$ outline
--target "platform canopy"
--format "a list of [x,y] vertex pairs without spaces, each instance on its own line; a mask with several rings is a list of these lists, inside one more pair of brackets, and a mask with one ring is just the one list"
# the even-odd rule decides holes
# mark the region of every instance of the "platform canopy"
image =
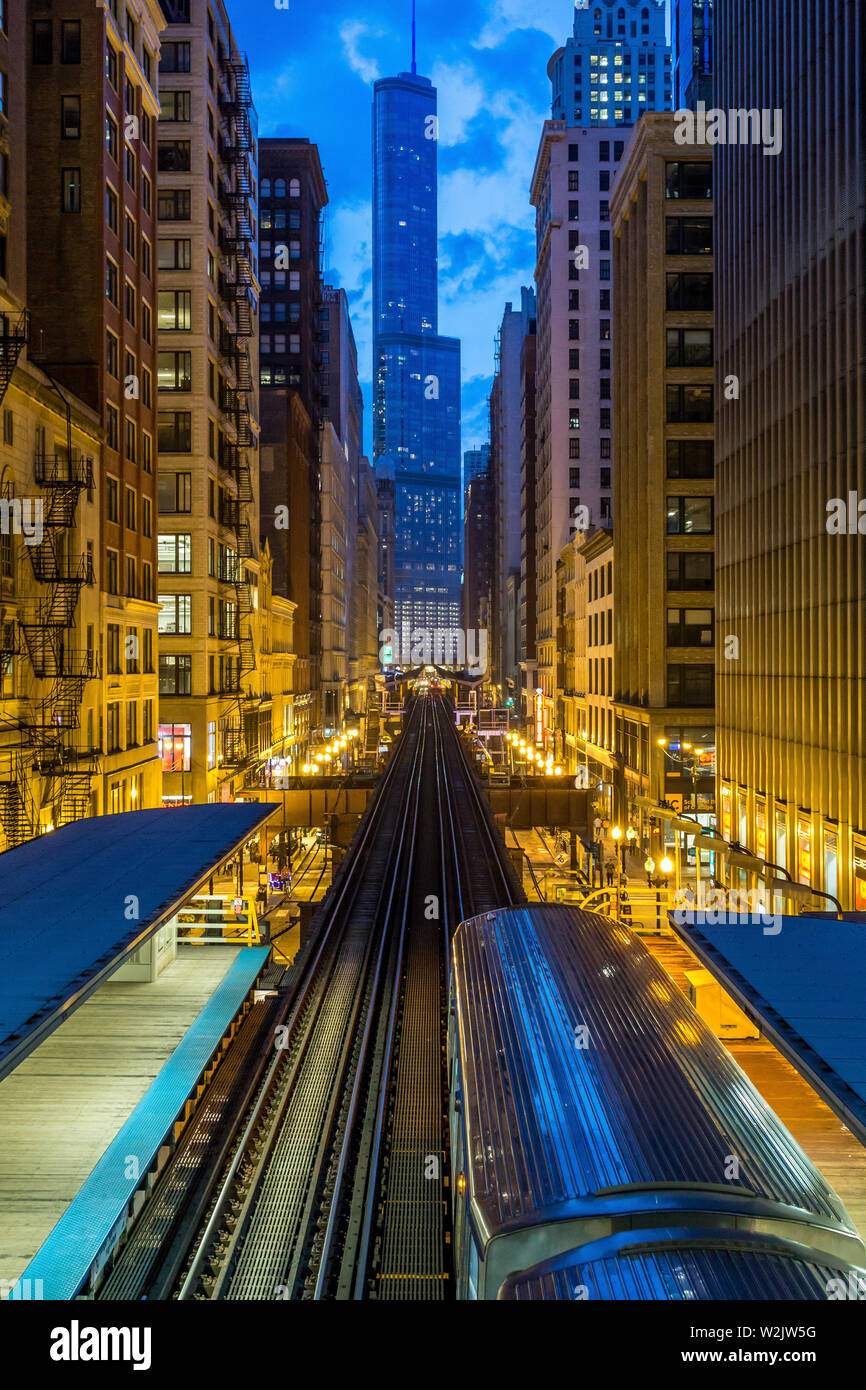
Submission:
[[276,810],[260,803],[236,803],[149,810],[84,819],[0,855],[0,1080],[56,1026],[131,956]]
[[861,1141],[866,1144],[866,928],[862,922],[835,918],[780,915],[763,923],[742,915],[730,916],[727,923],[711,924],[690,913],[683,924],[673,912],[669,917],[674,930],[730,994]]

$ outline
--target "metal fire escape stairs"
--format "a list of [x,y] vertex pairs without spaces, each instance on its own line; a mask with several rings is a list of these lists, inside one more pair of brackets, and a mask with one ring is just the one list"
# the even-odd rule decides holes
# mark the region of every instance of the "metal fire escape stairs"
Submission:
[[220,246],[232,269],[222,280],[223,295],[231,304],[233,327],[221,333],[221,350],[230,380],[223,393],[223,407],[233,421],[235,440],[230,444],[226,462],[236,484],[236,499],[229,518],[235,534],[235,636],[237,644],[237,693],[224,720],[224,764],[237,770],[250,766],[253,754],[246,741],[244,713],[251,700],[243,682],[257,668],[252,627],[253,599],[245,562],[256,554],[247,507],[254,501],[251,471],[245,451],[255,445],[249,398],[254,386],[247,342],[253,335],[252,303],[256,292],[253,247],[254,228],[249,201],[254,197],[253,164],[255,141],[250,115],[252,103],[249,69],[246,57],[225,57],[220,69],[226,90],[220,94],[221,138],[224,161],[232,182],[221,190],[220,201],[229,225],[220,235]]
[[[92,777],[98,769],[98,760],[91,750],[78,748],[75,736],[81,725],[80,708],[85,686],[97,674],[95,653],[75,647],[72,642],[81,587],[94,581],[92,556],[69,554],[80,494],[93,486],[92,460],[72,451],[71,411],[64,394],[45,367],[39,364],[60,397],[66,417],[66,451],[61,453],[35,456],[33,481],[43,492],[37,499],[39,527],[24,539],[37,587],[46,586],[44,595],[26,599],[19,608],[17,627],[7,621],[0,626],[0,666],[6,668],[13,657],[27,653],[34,676],[43,687],[18,723],[18,740],[0,774],[0,821],[8,848],[23,842],[38,833],[40,809],[51,804],[53,825],[57,828],[83,816],[89,811]],[[41,806],[37,805],[31,789],[33,772],[44,780]],[[4,374],[9,361],[4,345],[0,369]],[[1,378],[4,392],[12,370]]]

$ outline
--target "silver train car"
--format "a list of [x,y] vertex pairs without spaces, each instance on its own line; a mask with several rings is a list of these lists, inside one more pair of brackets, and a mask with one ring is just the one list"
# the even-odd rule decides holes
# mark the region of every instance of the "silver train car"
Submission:
[[826,1299],[830,1279],[866,1278],[866,1250],[839,1198],[638,937],[621,925],[571,906],[534,906],[490,912],[460,924],[451,944],[449,1048],[455,1275],[460,1299]]

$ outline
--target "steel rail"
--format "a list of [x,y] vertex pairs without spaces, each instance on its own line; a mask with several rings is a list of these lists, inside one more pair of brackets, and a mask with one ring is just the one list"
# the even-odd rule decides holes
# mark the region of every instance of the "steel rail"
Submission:
[[[303,1012],[310,1004],[321,966],[326,965],[329,951],[333,964],[350,919],[350,913],[344,910],[360,889],[362,877],[359,866],[363,865],[366,850],[374,840],[389,808],[388,793],[402,771],[402,739],[401,746],[396,749],[369,809],[365,827],[363,823],[352,864],[354,872],[338,873],[331,890],[337,897],[328,908],[321,933],[312,952],[312,958],[304,963],[291,998],[288,1021],[275,1026],[285,1026],[289,1038],[293,1037]],[[178,1295],[179,1300],[192,1298],[202,1274],[205,1259],[225,1220],[225,1210],[234,1190],[240,1169],[268,1103],[279,1071],[286,1061],[286,1048],[276,1051],[262,1083],[258,1100],[245,1127],[228,1170],[219,1186],[212,1211]],[[303,1048],[289,1079],[290,1093],[305,1049]],[[410,733],[411,718],[404,732]]]

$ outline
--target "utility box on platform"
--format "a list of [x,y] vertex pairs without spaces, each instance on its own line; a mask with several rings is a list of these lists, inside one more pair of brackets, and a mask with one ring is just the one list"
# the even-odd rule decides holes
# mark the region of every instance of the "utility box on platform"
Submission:
[[174,918],[170,923],[162,927],[143,944],[111,978],[115,982],[153,982],[175,958],[177,953],[177,931],[176,922]]
[[731,1040],[758,1039],[761,1032],[734,1002],[708,970],[697,969],[685,972],[689,987],[689,1000],[713,1032],[722,1041]]

